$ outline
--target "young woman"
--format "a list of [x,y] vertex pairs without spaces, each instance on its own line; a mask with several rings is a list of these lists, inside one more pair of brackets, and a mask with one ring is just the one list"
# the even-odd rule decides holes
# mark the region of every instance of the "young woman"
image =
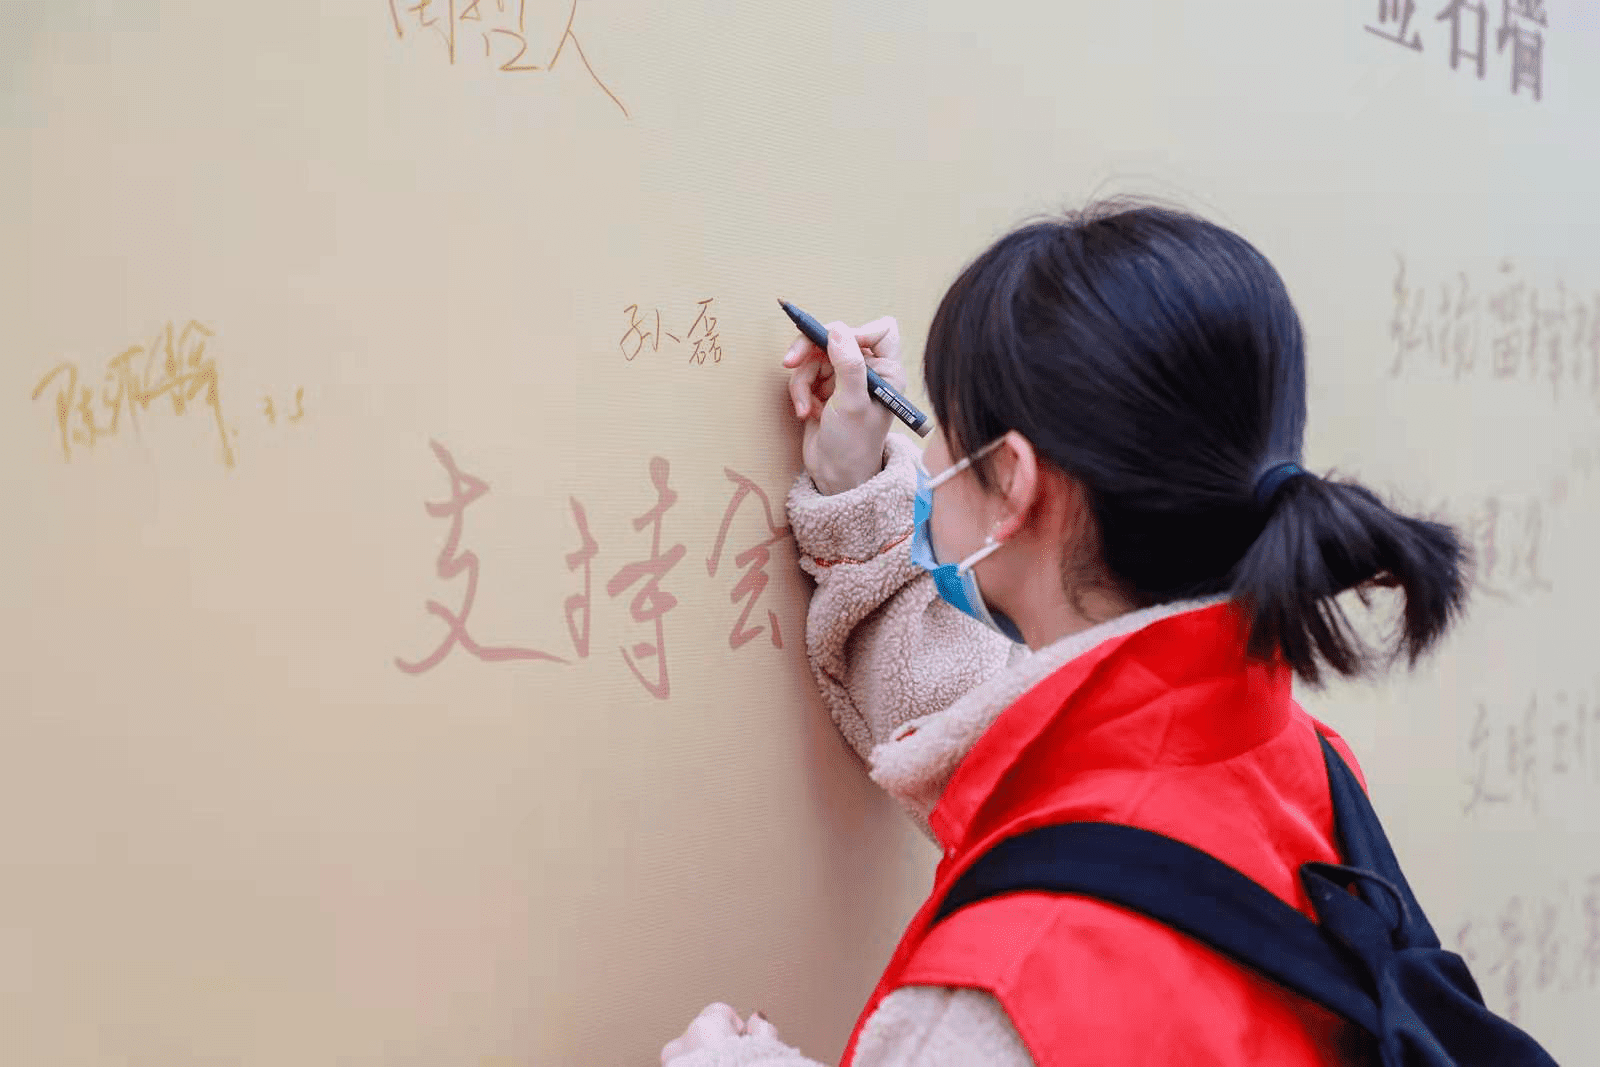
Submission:
[[[865,367],[903,385],[895,320],[830,328],[827,353],[800,338],[785,356],[807,469],[787,499],[802,566],[816,581],[806,640],[814,674],[837,725],[879,782],[944,851],[931,901],[912,922],[850,1038],[844,1061],[857,1067],[1084,1065],[1340,1065],[1362,1062],[1365,1038],[1335,1017],[1154,920],[1088,898],[1032,892],[991,898],[931,925],[931,910],[957,876],[993,843],[1039,825],[1089,819],[1152,829],[1211,853],[1315,919],[1296,871],[1306,861],[1338,862],[1320,733],[1354,766],[1345,743],[1292,700],[1290,679],[1362,674],[1394,652],[1414,661],[1442,635],[1464,603],[1463,548],[1449,526],[1394,513],[1368,489],[1300,469],[1307,389],[1302,328],[1279,275],[1242,237],[1188,214],[1149,206],[1109,205],[1016,229],[979,256],[948,290],[931,325],[923,369],[938,428],[922,455],[865,393]],[[799,1067],[812,1062],[784,1044],[770,1023],[714,1004],[662,1053],[669,1067]],[[1375,586],[1398,587],[1405,603],[1395,649],[1371,649],[1351,630],[1334,597]]]

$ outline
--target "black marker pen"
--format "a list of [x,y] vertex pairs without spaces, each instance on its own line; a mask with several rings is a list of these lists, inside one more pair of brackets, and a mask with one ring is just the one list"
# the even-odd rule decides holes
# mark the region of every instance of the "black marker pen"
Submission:
[[[929,419],[868,366],[866,370],[868,394],[882,404],[920,436],[926,437],[931,431]],[[828,331],[812,316],[781,298],[777,298],[780,306],[805,336],[825,352],[828,345]]]

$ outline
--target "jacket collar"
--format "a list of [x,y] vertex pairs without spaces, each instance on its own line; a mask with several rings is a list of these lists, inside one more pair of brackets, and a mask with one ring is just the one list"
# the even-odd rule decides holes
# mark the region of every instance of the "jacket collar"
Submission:
[[[1131,612],[1066,637],[1019,659],[942,711],[907,722],[871,752],[871,779],[902,803],[916,820],[948,853],[963,839],[974,815],[998,781],[1054,718],[1064,702],[1097,665],[1133,634],[1176,616],[1194,616],[1191,622],[1205,632],[1233,624],[1226,595],[1172,603]],[[982,740],[981,760],[966,761]],[[959,790],[947,789],[959,773]],[[1000,729],[990,730],[1005,714]]]

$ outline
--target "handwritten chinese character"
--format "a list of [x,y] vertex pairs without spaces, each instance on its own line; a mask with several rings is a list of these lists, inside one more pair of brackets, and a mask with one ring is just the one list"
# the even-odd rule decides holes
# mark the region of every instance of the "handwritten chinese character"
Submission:
[[[1561,385],[1565,375],[1566,365],[1564,349],[1567,300],[1567,294],[1564,282],[1558,280],[1556,284],[1557,299],[1549,302],[1548,309],[1541,310],[1537,298],[1534,303],[1533,323],[1530,329],[1530,351],[1535,352],[1535,363],[1543,363],[1552,392],[1552,400],[1559,402]],[[1545,342],[1542,360],[1539,356],[1537,342],[1541,338]]]
[[[736,566],[748,568],[736,584],[728,599],[735,603],[746,597],[743,610],[730,632],[728,645],[731,650],[736,650],[762,633],[763,626],[747,627],[747,620],[770,580],[764,569],[770,560],[770,547],[790,534],[788,528],[775,523],[771,503],[766,493],[750,479],[729,468],[725,468],[725,475],[737,488],[724,514],[712,552],[707,561],[707,575],[714,577],[734,518],[741,504],[752,495],[761,503],[768,537],[737,554],[734,560]],[[773,647],[782,648],[781,632],[776,614],[768,610]]]
[[1579,949],[1579,982],[1592,989],[1600,979],[1600,872],[1587,878],[1586,890],[1582,903],[1585,937]]
[[[1422,45],[1419,32],[1412,31],[1410,39],[1406,40],[1406,34],[1415,11],[1415,0],[1379,0],[1378,27],[1370,25],[1365,27],[1369,32],[1421,53]],[[1393,27],[1391,31],[1379,27]]]
[[1581,905],[1584,928],[1584,941],[1578,945],[1578,984],[1592,990],[1600,979],[1600,873],[1593,873],[1584,884],[1584,898]]
[[474,33],[480,37],[484,59],[496,63],[498,71],[510,73],[553,72],[569,42],[594,82],[628,118],[627,108],[599,76],[584,53],[574,28],[577,12],[577,0],[573,0],[562,31],[548,60],[543,65],[533,62],[526,34],[526,0],[415,0],[386,0],[396,39],[404,40],[408,23],[415,30],[430,30],[443,42],[450,65],[455,65],[462,43]]
[[[1490,316],[1500,324],[1500,330],[1491,340],[1493,373],[1497,378],[1508,379],[1516,377],[1521,367],[1523,355],[1523,344],[1526,335],[1520,321],[1525,302],[1524,297],[1527,287],[1521,280],[1514,280],[1489,298]],[[1501,274],[1510,274],[1515,270],[1512,262],[1506,259],[1500,267]]]
[[1535,27],[1546,28],[1548,24],[1542,0],[1503,0],[1502,23],[1497,32],[1497,50],[1503,52],[1508,42],[1512,45],[1511,90],[1514,96],[1524,86],[1529,87],[1536,102],[1542,98],[1542,76],[1543,36]]
[[1554,725],[1552,731],[1552,757],[1551,766],[1552,772],[1558,775],[1565,775],[1570,769],[1568,758],[1569,737],[1572,723],[1565,721],[1565,717],[1568,698],[1565,691],[1557,691],[1554,700],[1558,720]]
[[[644,322],[638,315],[639,305],[633,304],[623,309],[624,313],[629,316],[629,327],[619,342],[619,348],[627,361],[632,361],[646,343],[650,342],[651,336],[655,338],[652,347],[652,351],[659,351],[661,333],[660,326],[660,314],[658,309],[654,312],[655,327],[654,331],[640,329]],[[626,345],[630,337],[638,337],[633,349],[630,353]]]
[[1543,540],[1543,529],[1544,505],[1539,499],[1533,498],[1527,502],[1521,551],[1514,556],[1512,562],[1512,574],[1523,576],[1524,588],[1529,591],[1549,591],[1553,589],[1553,583],[1541,573],[1540,553]]
[[[1483,3],[1476,0],[1453,0],[1437,15],[1436,21],[1451,21],[1451,70],[1456,69],[1461,58],[1475,61],[1477,68],[1477,75],[1480,80],[1485,76],[1487,27],[1487,12]],[[1465,15],[1475,16],[1476,49],[1470,51],[1462,45],[1462,22]]]
[[[694,349],[690,356],[689,362],[703,365],[710,355],[715,363],[720,363],[722,355],[717,328],[717,317],[709,313],[709,306],[714,298],[699,301],[700,312],[686,336],[694,342]],[[694,336],[697,329],[701,331],[699,339]]]
[[1556,928],[1560,910],[1556,902],[1547,900],[1540,903],[1536,921],[1534,946],[1536,958],[1535,987],[1542,992],[1555,983],[1558,975],[1562,945]]
[[1501,977],[1507,1005],[1506,1017],[1514,1023],[1520,1015],[1522,966],[1521,949],[1526,939],[1522,924],[1522,900],[1520,896],[1513,896],[1507,902],[1498,922],[1498,931],[1500,935],[1499,954],[1487,971],[1488,975]]
[[1489,754],[1487,746],[1491,736],[1487,725],[1488,713],[1486,706],[1479,701],[1472,731],[1469,740],[1469,754],[1474,760],[1474,772],[1466,779],[1471,793],[1463,808],[1463,815],[1469,815],[1481,804],[1507,803],[1510,798],[1506,793],[1491,790],[1488,784]]
[[1520,725],[1508,724],[1506,728],[1507,744],[1507,770],[1513,780],[1517,782],[1521,797],[1537,813],[1539,806],[1536,728],[1537,712],[1537,694],[1531,694]]
[[[35,402],[53,382],[57,384],[55,407],[64,459],[71,460],[73,443],[92,448],[98,440],[117,435],[124,407],[137,434],[139,429],[138,412],[147,410],[151,402],[165,394],[176,415],[182,416],[195,399],[200,396],[215,416],[224,467],[233,468],[235,458],[221,408],[218,370],[215,359],[206,356],[206,340],[214,335],[207,326],[192,320],[175,336],[172,322],[166,324],[149,346],[133,345],[108,362],[98,400],[110,417],[103,425],[96,417],[94,389],[80,385],[77,365],[67,362],[57,365],[37,383],[30,397]],[[151,370],[159,358],[161,377],[152,379]],[[139,356],[145,357],[142,371],[136,371],[133,364]],[[71,425],[75,414],[79,425]]]
[[1497,569],[1500,561],[1497,545],[1497,534],[1502,506],[1498,498],[1491,496],[1482,501],[1481,509],[1470,514],[1464,525],[1469,543],[1473,546],[1477,564],[1475,576],[1475,582],[1479,591],[1498,598],[1506,598],[1507,592],[1496,583]]
[[[1441,365],[1449,365],[1453,354],[1456,380],[1472,371],[1475,365],[1478,342],[1478,298],[1471,292],[1469,280],[1465,272],[1458,272],[1457,280],[1459,289],[1454,298],[1454,322],[1447,321],[1441,330],[1439,353]],[[1443,299],[1441,314],[1448,315],[1451,309],[1448,289],[1442,287]]]
[[1390,377],[1399,377],[1407,356],[1426,344],[1431,348],[1431,332],[1425,335],[1419,323],[1423,310],[1424,293],[1406,286],[1406,264],[1403,256],[1397,255],[1398,267],[1393,285],[1394,311],[1390,326],[1390,334],[1395,343],[1395,357],[1389,371]]
[[1458,927],[1455,939],[1456,951],[1466,963],[1470,971],[1476,965],[1479,955],[1475,948],[1477,941],[1475,928],[1472,920],[1468,919]]
[[[614,598],[644,578],[644,584],[631,601],[630,613],[636,623],[654,623],[655,643],[637,642],[630,651],[624,647],[621,652],[630,669],[649,692],[658,699],[665,700],[671,695],[664,641],[664,617],[677,603],[676,597],[660,589],[659,584],[686,553],[686,547],[680,543],[662,553],[660,546],[663,520],[666,512],[677,501],[677,493],[668,486],[670,464],[664,457],[653,457],[650,462],[651,479],[657,493],[657,504],[632,522],[636,531],[653,525],[650,555],[647,559],[629,564],[610,579],[607,586],[608,595]],[[654,657],[657,669],[655,681],[647,679],[638,666],[638,661]]]
[[[590,534],[584,509],[576,498],[569,498],[569,502],[582,543],[580,548],[566,556],[567,569],[572,572],[581,566],[584,572],[583,592],[568,597],[564,606],[567,624],[578,658],[587,658],[589,652],[591,613],[591,594],[592,560],[598,552],[598,543]],[[582,625],[580,630],[576,622],[576,617],[581,611]]]
[[532,649],[512,647],[486,647],[477,643],[467,632],[467,621],[475,601],[479,574],[479,559],[473,551],[459,551],[465,509],[490,490],[486,482],[460,470],[447,449],[438,443],[430,441],[434,454],[449,475],[452,495],[448,501],[427,502],[424,507],[430,516],[451,519],[450,531],[437,560],[437,574],[447,582],[466,570],[467,583],[460,611],[455,613],[436,600],[427,600],[426,611],[444,620],[448,628],[439,646],[422,660],[411,663],[396,657],[395,662],[400,671],[418,675],[433,668],[458,644],[471,655],[485,662],[528,660],[564,663],[568,661],[552,654]]

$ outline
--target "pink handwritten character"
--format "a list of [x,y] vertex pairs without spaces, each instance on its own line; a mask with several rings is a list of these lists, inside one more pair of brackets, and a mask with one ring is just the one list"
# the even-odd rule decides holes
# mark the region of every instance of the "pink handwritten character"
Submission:
[[1530,695],[1520,726],[1514,723],[1506,725],[1507,754],[1507,771],[1511,778],[1517,782],[1521,797],[1537,813],[1539,809],[1539,784],[1536,735],[1537,731],[1537,693]]
[[1491,738],[1487,722],[1488,714],[1486,706],[1479,702],[1473,728],[1469,740],[1469,753],[1474,759],[1474,772],[1466,779],[1470,794],[1462,809],[1463,815],[1469,815],[1481,804],[1507,803],[1510,799],[1509,794],[1491,789],[1488,784],[1489,770],[1489,753],[1486,747]]
[[1406,264],[1403,256],[1397,255],[1398,267],[1393,286],[1394,309],[1390,324],[1390,335],[1395,343],[1395,358],[1389,369],[1389,376],[1396,379],[1401,375],[1408,355],[1425,346],[1431,351],[1433,345],[1432,326],[1423,326],[1421,320],[1424,310],[1425,295],[1422,290],[1409,287],[1406,282]]
[[[621,648],[622,657],[646,690],[658,699],[665,700],[671,695],[664,643],[664,615],[677,605],[676,597],[660,588],[659,584],[687,552],[681,542],[663,553],[660,548],[662,523],[666,512],[677,500],[677,494],[668,485],[670,466],[666,459],[658,456],[650,460],[650,475],[657,492],[657,502],[650,510],[632,521],[636,532],[653,525],[650,557],[627,565],[608,581],[607,594],[614,598],[644,578],[644,583],[630,603],[630,615],[636,623],[654,623],[656,643],[638,642],[631,649]],[[655,680],[646,679],[637,662],[653,657],[657,667]]]
[[[584,573],[583,593],[569,596],[564,605],[566,619],[573,644],[579,658],[587,658],[589,652],[591,613],[591,594],[592,560],[598,552],[598,543],[590,534],[584,509],[576,498],[569,498],[569,503],[582,540],[582,548],[565,556],[568,571],[573,571],[582,566]],[[583,627],[578,628],[575,617],[581,610]]]
[[1600,978],[1600,872],[1588,877],[1582,907],[1585,930],[1585,938],[1579,951],[1579,981],[1588,988],[1594,988]]
[[1488,975],[1502,979],[1507,1008],[1505,1016],[1514,1023],[1520,1017],[1523,963],[1521,950],[1526,940],[1522,919],[1523,902],[1521,896],[1513,896],[1508,899],[1497,924],[1500,937],[1500,954],[1487,971]]
[[1547,900],[1539,903],[1534,939],[1537,962],[1535,973],[1535,988],[1542,992],[1556,984],[1559,973],[1562,944],[1557,931],[1559,908],[1555,902]]
[[[729,634],[729,649],[736,650],[761,634],[763,626],[747,627],[746,622],[770,580],[764,569],[770,560],[770,547],[790,535],[789,529],[774,522],[772,504],[766,493],[750,479],[729,468],[725,468],[725,475],[737,488],[723,517],[713,550],[707,561],[708,576],[714,577],[735,515],[743,502],[753,494],[762,505],[768,538],[738,553],[734,560],[736,566],[748,568],[735,585],[728,599],[735,603],[745,597],[744,609]],[[781,632],[776,614],[768,610],[773,647],[782,648]]]
[[448,628],[439,646],[425,658],[416,662],[407,662],[397,657],[395,663],[402,672],[419,674],[434,668],[458,644],[470,654],[486,662],[533,660],[566,663],[565,659],[538,650],[513,647],[486,647],[477,643],[467,632],[467,620],[475,600],[479,573],[479,559],[473,551],[458,551],[466,508],[489,491],[487,483],[459,469],[448,450],[438,443],[430,441],[431,448],[451,479],[451,498],[447,501],[425,503],[426,513],[437,518],[451,518],[450,531],[437,562],[437,574],[447,581],[466,570],[467,584],[460,611],[455,613],[434,599],[427,601],[426,610],[444,620]]

